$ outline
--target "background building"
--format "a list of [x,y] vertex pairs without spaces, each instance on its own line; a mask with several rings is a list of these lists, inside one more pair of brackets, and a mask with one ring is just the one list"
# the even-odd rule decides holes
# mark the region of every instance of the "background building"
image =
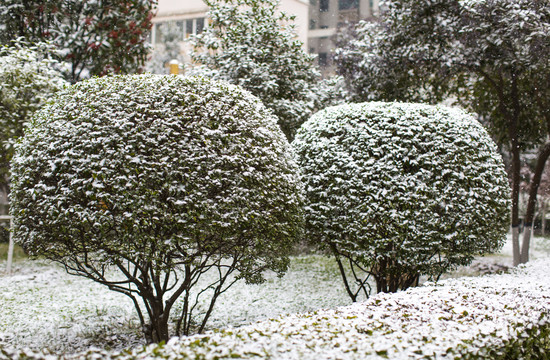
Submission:
[[310,53],[317,54],[319,66],[326,72],[332,70],[331,51],[335,48],[334,38],[339,28],[350,22],[354,23],[362,19],[367,19],[377,15],[379,11],[379,0],[310,0],[309,13],[309,26],[307,47]]
[[[343,26],[346,22],[354,22],[374,16],[378,13],[378,0],[280,0],[280,10],[287,13],[296,16],[296,29],[299,40],[304,43],[304,48],[310,52],[318,55],[318,62],[324,73],[330,73],[332,69],[331,56],[331,51],[334,47],[334,38],[339,27]],[[153,62],[156,62],[157,68],[164,66],[168,58],[176,58],[184,63],[189,62],[187,46],[183,41],[192,34],[197,34],[202,32],[207,23],[206,15],[208,8],[202,0],[159,0],[156,16],[152,19],[154,24],[151,35],[151,41],[157,52],[164,51],[166,58],[153,57]]]

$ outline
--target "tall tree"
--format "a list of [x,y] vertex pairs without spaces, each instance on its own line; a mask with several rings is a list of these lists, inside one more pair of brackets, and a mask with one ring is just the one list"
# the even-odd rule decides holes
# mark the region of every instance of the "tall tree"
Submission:
[[297,39],[293,24],[294,17],[277,11],[279,0],[205,0],[209,7],[210,24],[202,34],[194,38],[193,43],[195,50],[192,56],[195,62],[207,68],[209,75],[242,86],[261,99],[264,104],[273,111],[279,119],[279,125],[289,140],[293,138],[297,129],[319,106],[319,94],[323,89],[320,74],[314,65],[314,56],[307,53],[303,48],[303,43]]
[[0,12],[0,44],[9,44],[11,40],[22,37],[31,42],[50,41],[62,50],[59,60],[68,62],[71,66],[65,75],[66,79],[74,83],[83,78],[95,75],[101,76],[110,73],[131,73],[138,72],[144,64],[148,54],[147,37],[150,31],[152,18],[156,0],[105,0],[91,1],[69,0],[4,0]]
[[[349,96],[356,99],[415,100],[435,102],[450,98],[467,109],[478,113],[500,144],[506,148],[511,158],[510,171],[512,194],[512,211],[511,215],[515,264],[528,261],[529,235],[526,231],[520,250],[518,227],[520,223],[518,209],[520,176],[520,156],[523,150],[538,148],[538,168],[541,172],[550,153],[550,144],[547,140],[550,132],[550,2],[546,0],[493,0],[489,1],[413,0],[390,0],[379,24],[361,23],[357,30],[358,38],[339,51],[336,58],[340,73],[346,76]],[[536,171],[531,184],[532,189],[525,221],[529,224],[532,220],[540,177]]]

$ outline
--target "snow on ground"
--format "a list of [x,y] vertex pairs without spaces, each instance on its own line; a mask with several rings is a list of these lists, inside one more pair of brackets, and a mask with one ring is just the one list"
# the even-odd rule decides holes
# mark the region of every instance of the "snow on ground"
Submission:
[[[38,350],[47,349],[56,353],[80,352],[91,346],[107,349],[121,349],[143,343],[139,326],[131,301],[125,297],[87,279],[66,274],[63,269],[48,263],[36,261],[24,261],[15,264],[15,272],[10,276],[0,273],[0,347]],[[209,323],[211,329],[220,329],[240,326],[286,314],[302,313],[322,309],[333,309],[339,306],[351,304],[345,293],[336,266],[332,260],[322,256],[309,255],[294,258],[289,271],[282,279],[270,274],[266,283],[259,285],[247,285],[243,282],[239,282],[219,299],[215,312]],[[479,264],[498,264],[511,265],[511,245],[506,244],[501,253],[475,260]],[[550,256],[550,240],[535,237],[531,259]],[[479,267],[459,269],[454,275],[477,275]],[[0,269],[6,265],[0,262]]]
[[[110,353],[94,350],[76,357],[90,359],[101,358],[123,360],[152,359],[211,359],[230,358],[253,359],[263,358],[287,360],[318,359],[362,360],[367,359],[458,359],[472,353],[477,358],[492,358],[505,347],[516,350],[523,348],[524,344],[514,342],[520,334],[524,336],[528,331],[535,339],[538,333],[536,326],[550,327],[550,276],[550,258],[542,258],[505,274],[445,280],[437,285],[431,284],[392,294],[378,294],[365,301],[348,306],[308,313],[294,314],[256,323],[252,325],[171,340],[164,346],[154,345],[121,353]],[[533,354],[536,348],[528,350],[533,357],[545,354]]]
[[[442,278],[457,277],[463,276],[480,275],[487,272],[496,272],[513,266],[512,235],[508,234],[507,240],[501,250],[495,254],[491,254],[475,259],[469,267],[461,267],[452,273],[444,275]],[[543,258],[550,257],[550,239],[542,237],[531,237],[530,258],[532,260]],[[520,238],[520,244],[522,239]]]
[[107,348],[118,343],[134,345],[140,342],[141,334],[131,301],[87,279],[67,275],[62,268],[40,262],[26,261],[18,264],[14,275],[0,278],[0,301],[2,308],[0,315],[0,346],[19,347],[26,347],[34,349],[49,349],[53,351],[70,351],[100,344]]
[[[129,347],[143,342],[139,322],[131,301],[126,297],[88,279],[66,274],[63,269],[53,264],[34,261],[25,261],[16,264],[13,276],[0,276],[0,345],[12,348],[48,349],[56,353],[83,351],[91,345],[107,349]],[[294,313],[346,305],[351,302],[344,291],[336,266],[332,260],[322,256],[310,255],[293,259],[289,272],[282,278],[268,273],[266,283],[259,285],[248,285],[243,282],[238,282],[218,299],[215,311],[209,323],[209,328],[223,328],[229,326],[238,326],[288,313]]]

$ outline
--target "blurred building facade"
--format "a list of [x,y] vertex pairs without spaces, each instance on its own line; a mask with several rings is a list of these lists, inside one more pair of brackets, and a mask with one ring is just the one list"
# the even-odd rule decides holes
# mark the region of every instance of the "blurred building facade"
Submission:
[[[317,60],[319,65],[325,74],[332,73],[331,51],[335,48],[334,38],[339,28],[349,22],[356,22],[361,19],[367,19],[377,15],[379,10],[379,0],[280,0],[279,10],[295,16],[296,29],[299,40],[304,43],[304,49],[318,56]],[[151,42],[156,50],[166,47],[167,38],[179,40],[179,51],[182,63],[191,61],[187,55],[189,50],[183,41],[191,35],[201,33],[208,24],[207,15],[208,8],[202,0],[159,0],[156,14],[153,20],[153,27],[151,35]]]
[[354,23],[363,19],[368,19],[377,15],[379,11],[379,0],[310,0],[309,11],[307,48],[309,52],[318,55],[318,64],[325,72],[329,72],[332,68],[331,52],[335,47],[334,39],[339,28],[346,25],[346,23]]

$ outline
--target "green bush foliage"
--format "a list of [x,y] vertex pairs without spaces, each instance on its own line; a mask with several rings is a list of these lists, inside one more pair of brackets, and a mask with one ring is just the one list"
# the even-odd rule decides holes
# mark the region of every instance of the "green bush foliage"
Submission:
[[59,64],[52,58],[54,50],[51,45],[44,43],[33,45],[28,44],[23,41],[14,41],[10,47],[1,45],[0,50],[0,178],[0,185],[6,193],[8,192],[10,171],[9,163],[13,155],[13,141],[23,135],[23,129],[30,120],[33,114],[55,93],[63,88],[66,84],[63,79]]
[[[446,0],[428,1],[422,0],[386,0],[378,21],[360,21],[353,30],[341,38],[334,57],[338,73],[344,77],[344,86],[347,98],[355,102],[379,100],[391,101],[440,102],[452,103],[478,114],[502,150],[507,152],[512,199],[511,220],[513,235],[514,265],[529,261],[530,231],[524,232],[521,247],[519,242],[520,212],[524,213],[523,223],[530,226],[534,220],[538,187],[544,166],[550,156],[550,66],[550,3],[546,0],[539,1],[523,0],[464,1]],[[522,161],[536,153],[534,173],[529,179],[527,208],[520,210],[520,190],[523,186]]]
[[[11,195],[16,240],[32,255],[40,255],[63,264],[69,272],[88,277],[133,298],[148,341],[168,340],[170,311],[178,297],[183,297],[183,311],[176,320],[176,334],[187,334],[195,330],[202,331],[218,296],[235,281],[241,278],[253,283],[263,281],[262,271],[270,269],[282,275],[288,267],[288,256],[301,229],[300,183],[288,143],[276,122],[276,118],[251,94],[233,85],[199,78],[185,78],[174,76],[137,75],[97,78],[74,85],[37,113],[24,138],[18,143],[13,163],[13,189]],[[202,319],[194,317],[196,308],[194,286],[199,278],[210,269],[219,275],[201,294],[211,296],[212,301]],[[123,279],[109,277],[108,267],[118,268]]]
[[[365,103],[337,106],[320,111],[302,126],[293,143],[305,188],[307,238],[332,252],[339,263],[346,288],[354,302],[360,293],[371,294],[367,279],[372,276],[376,282],[378,291],[393,292],[416,284],[421,274],[437,279],[442,273],[461,265],[468,265],[477,254],[495,251],[502,246],[508,227],[509,194],[507,177],[502,160],[494,144],[482,126],[470,115],[455,109],[416,104],[392,103]],[[353,284],[348,282],[341,259],[348,261],[353,271]]]

